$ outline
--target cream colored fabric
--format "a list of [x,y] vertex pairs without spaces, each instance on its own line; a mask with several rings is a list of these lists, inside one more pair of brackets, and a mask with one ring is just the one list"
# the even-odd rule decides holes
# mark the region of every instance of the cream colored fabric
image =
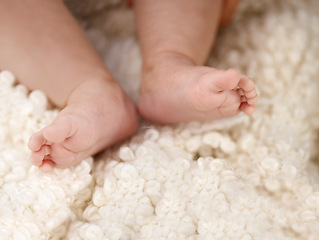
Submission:
[[[0,239],[112,239],[199,239],[264,240],[268,239],[293,240],[317,240],[319,233],[319,178],[317,142],[319,123],[319,27],[318,0],[244,0],[233,24],[221,31],[208,63],[219,68],[236,67],[256,81],[260,98],[255,114],[250,117],[242,115],[229,119],[216,121],[184,123],[173,126],[158,126],[144,123],[139,132],[126,142],[104,152],[94,162],[90,158],[72,169],[56,170],[51,174],[43,174],[30,164],[27,142],[30,135],[50,122],[58,111],[47,107],[45,96],[36,90],[30,94],[23,85],[13,85],[13,76],[6,72],[0,73]],[[113,8],[107,12],[109,18],[107,23],[96,16],[89,16],[87,33],[112,73],[120,82],[132,98],[137,100],[141,61],[137,42],[134,33],[132,13],[126,9]]]

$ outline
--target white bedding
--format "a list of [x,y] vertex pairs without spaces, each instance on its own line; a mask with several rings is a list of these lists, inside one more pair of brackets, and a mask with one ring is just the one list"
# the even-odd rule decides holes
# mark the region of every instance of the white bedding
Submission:
[[[220,32],[208,64],[220,68],[235,67],[255,80],[260,96],[256,112],[250,117],[242,115],[226,120],[184,123],[172,126],[157,126],[144,122],[138,133],[128,140],[96,157],[95,161],[91,158],[71,169],[57,170],[50,174],[44,174],[30,164],[27,142],[31,134],[52,121],[58,110],[48,106],[45,95],[38,91],[29,92],[24,86],[13,84],[12,75],[3,71],[0,76],[0,239],[75,239],[91,240],[108,239],[212,239],[249,240],[280,239],[317,240],[319,233],[319,193],[318,144],[317,139],[319,124],[319,3],[315,0],[247,0],[242,3],[234,22]],[[137,41],[135,37],[131,10],[120,8],[106,9],[108,22],[103,24],[101,17],[91,17],[82,21],[89,37],[114,75],[133,99],[138,100],[139,67],[141,62]]]

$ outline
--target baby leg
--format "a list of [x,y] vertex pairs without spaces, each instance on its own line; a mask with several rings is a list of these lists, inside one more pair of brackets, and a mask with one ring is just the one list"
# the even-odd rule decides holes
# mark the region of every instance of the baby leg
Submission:
[[45,92],[52,102],[63,109],[52,123],[32,136],[29,143],[29,147],[32,152],[31,159],[34,164],[48,170],[53,166],[60,167],[67,167],[76,164],[85,158],[131,135],[137,129],[138,123],[135,105],[122,90],[105,67],[103,63],[86,38],[83,31],[61,1],[25,0],[18,1],[0,0],[0,31],[2,35],[0,39],[0,68],[12,71],[20,81],[31,89],[39,89]]
[[222,0],[204,0],[200,1],[186,0],[163,0],[159,1],[135,0],[135,9],[137,24],[143,59],[143,74],[141,88],[141,94],[139,102],[139,109],[142,116],[149,120],[161,123],[173,123],[182,121],[207,120],[233,116],[242,111],[248,114],[253,113],[257,98],[257,94],[253,83],[248,77],[244,76],[234,69],[220,70],[203,66],[214,40],[221,16]]

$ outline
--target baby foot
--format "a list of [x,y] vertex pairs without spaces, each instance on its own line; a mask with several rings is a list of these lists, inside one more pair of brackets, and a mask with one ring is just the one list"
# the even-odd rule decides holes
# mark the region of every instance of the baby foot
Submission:
[[84,159],[125,138],[133,134],[136,130],[138,126],[138,120],[135,106],[131,100],[126,96],[117,84],[111,82],[101,81],[88,81],[83,84],[74,91],[70,97],[67,106],[61,111],[53,122],[48,126],[31,136],[28,147],[31,149],[31,160],[34,165],[39,166],[42,171],[46,172],[51,171],[52,167],[62,168],[66,168],[77,164]]
[[210,120],[230,117],[236,115],[241,111],[247,114],[253,114],[258,98],[256,90],[253,81],[246,76],[242,75],[235,69],[223,70],[219,70],[209,67],[197,66],[178,60],[167,60],[151,68],[146,69],[143,73],[143,79],[141,87],[141,96],[139,102],[139,110],[142,116],[147,119],[159,123],[172,123],[197,120]]

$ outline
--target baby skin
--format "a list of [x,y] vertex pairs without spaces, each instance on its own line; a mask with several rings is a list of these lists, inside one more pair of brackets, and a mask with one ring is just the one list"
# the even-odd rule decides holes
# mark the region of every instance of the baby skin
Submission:
[[[83,31],[78,25],[61,1],[25,0],[18,1],[0,0],[0,29],[4,37],[0,39],[0,67],[11,71],[26,85],[31,89],[39,89],[45,92],[51,101],[62,109],[54,121],[30,137],[31,162],[45,172],[51,171],[53,167],[64,168],[76,165],[84,159],[132,135],[138,128],[137,108],[112,77],[87,40]],[[241,74],[236,69],[220,70],[203,66],[214,40],[218,25],[229,21],[230,17],[222,11],[225,6],[232,11],[239,0],[204,0],[200,1],[186,0],[164,1],[134,0],[134,8],[143,60],[141,91],[138,109],[143,118],[162,124],[198,120],[210,120],[234,116],[241,111],[247,114],[253,113],[257,100],[257,95],[254,84],[248,77]]]
[[144,77],[139,104],[139,109],[142,116],[154,122],[163,123],[173,123],[196,120],[206,120],[226,118],[237,115],[241,111],[249,115],[253,113],[258,99],[255,87],[253,81],[246,76],[242,75],[235,69],[219,70],[208,67],[194,65],[184,57],[180,56],[167,56],[167,59],[157,64],[151,69],[145,69],[143,73]]
[[199,1],[187,0],[177,0],[173,1],[167,0],[158,1],[136,0],[134,6],[143,59],[143,74],[140,99],[138,105],[141,115],[145,118],[154,122],[163,123],[175,123],[185,121],[218,119],[234,116],[241,111],[247,114],[253,114],[258,98],[254,83],[248,77],[241,74],[236,69],[221,70],[203,66],[214,40],[217,29],[219,24],[225,25],[231,20],[237,0],[203,0]]
[[49,98],[54,104],[62,109],[52,123],[31,136],[28,146],[31,151],[31,161],[35,166],[39,166],[42,171],[47,172],[51,171],[53,167],[60,168],[66,168],[77,164],[86,158],[132,135],[138,129],[138,117],[136,107],[113,78],[87,40],[83,31],[61,1],[25,0],[18,1],[0,0],[0,31],[5,36],[0,39],[0,67],[12,71],[21,81],[31,89],[40,89],[46,93]]
[[34,165],[40,167],[42,171],[49,172],[53,167],[62,168],[66,168],[77,164],[84,159],[132,135],[137,130],[138,122],[135,106],[131,101],[115,83],[108,83],[104,80],[96,81],[91,80],[84,83],[75,89],[70,96],[66,107],[60,112],[55,120],[48,126],[33,135],[30,139],[28,146],[32,152],[31,156],[31,160]]

